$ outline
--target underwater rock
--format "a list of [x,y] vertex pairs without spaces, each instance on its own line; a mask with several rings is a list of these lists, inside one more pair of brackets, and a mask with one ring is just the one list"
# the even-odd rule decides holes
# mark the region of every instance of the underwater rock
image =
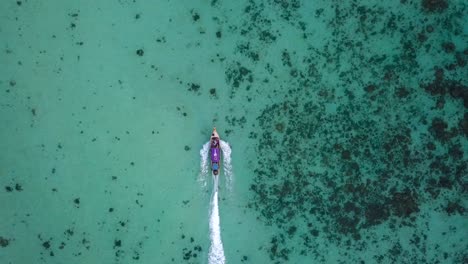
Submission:
[[416,195],[416,194],[412,192],[407,189],[408,190],[406,190],[402,192],[397,192],[393,193],[391,200],[389,201],[392,211],[393,214],[399,217],[401,217],[405,218],[410,216],[411,214],[419,212],[419,206],[417,202]]
[[450,81],[445,83],[445,86],[447,86],[449,93],[453,98],[458,99],[465,99],[468,95],[468,87],[462,85],[461,83],[453,81]]
[[398,98],[403,99],[401,98],[406,98],[410,93],[405,87],[400,87],[396,89],[395,94]]
[[360,221],[359,217],[355,216],[340,215],[336,217],[336,222],[337,226],[336,227],[338,231],[339,232],[343,234],[350,234],[354,236],[355,237],[359,237],[358,234],[359,227],[358,225]]
[[250,42],[246,43],[242,43],[237,46],[237,50],[242,54],[248,58],[255,62],[259,61],[260,57],[259,53],[252,48],[250,44]]
[[341,153],[341,155],[342,159],[346,160],[350,160],[351,158],[351,152],[348,150],[343,150]]
[[4,248],[8,246],[9,244],[9,239],[3,238],[1,235],[0,237],[0,246]]
[[444,42],[442,45],[443,50],[447,53],[452,53],[454,52],[456,48],[454,43],[452,42]]
[[200,89],[200,85],[198,84],[193,83],[189,83],[188,86],[189,86],[188,90],[194,92],[198,92]]
[[79,208],[80,204],[80,198],[75,198],[73,201],[75,205],[75,207]]
[[385,221],[389,218],[390,214],[386,205],[374,202],[369,204],[368,204],[365,209],[366,226],[370,226],[377,225]]
[[446,213],[450,216],[457,213],[461,215],[464,215],[465,213],[465,208],[458,202],[448,202],[447,206],[445,208]]
[[431,83],[427,84],[423,86],[426,91],[427,92],[434,96],[437,95],[445,95],[446,91],[446,87],[443,85],[444,73],[443,69],[439,68],[436,68],[435,71],[435,80]]
[[277,37],[273,34],[270,32],[266,30],[264,30],[259,33],[259,39],[263,42],[271,44],[271,43],[275,42]]
[[442,142],[446,142],[447,141],[452,137],[451,133],[447,130],[448,126],[448,124],[441,118],[437,117],[432,120],[431,126],[429,128],[429,132],[438,140]]
[[447,0],[422,0],[422,5],[425,10],[431,12],[441,12],[448,8],[448,4]]
[[114,242],[114,248],[119,247],[123,246],[122,245],[122,241],[120,240],[115,239]]
[[65,248],[66,244],[65,242],[61,242],[60,247],[59,245],[59,249],[61,249],[61,250]]
[[236,63],[232,65],[227,69],[225,73],[227,82],[229,83],[232,89],[231,90],[231,98],[234,96],[237,90],[241,85],[247,81],[248,82],[246,85],[248,86],[248,84],[253,82],[253,75],[251,70],[242,65],[238,62],[236,62]]
[[460,82],[462,81],[452,80],[445,78],[445,73],[442,68],[436,67],[434,73],[435,78],[433,82],[422,85],[426,92],[434,96],[445,96],[447,92],[455,99],[459,99],[463,100],[463,104],[465,108],[468,108],[468,87]]
[[456,55],[455,55],[458,67],[465,67],[467,64],[467,60],[465,59],[466,55],[464,57],[463,53],[459,52],[457,52]]
[[294,236],[295,232],[296,234],[297,228],[296,226],[290,226],[292,227],[288,228],[287,232],[289,236],[290,237]]
[[282,123],[277,123],[275,126],[275,127],[277,131],[282,133],[284,130],[284,124]]
[[42,243],[42,245],[44,248],[45,249],[49,249],[51,246],[50,241],[46,241]]
[[448,154],[455,160],[459,160],[463,158],[464,154],[464,153],[460,144],[456,144],[449,147]]
[[368,93],[371,93],[375,91],[377,89],[376,85],[372,84],[368,85],[363,89]]
[[451,189],[452,189],[453,185],[453,183],[450,177],[451,176],[445,175],[440,177],[438,183],[438,187],[442,188]]
[[464,118],[459,121],[459,127],[463,132],[465,136],[468,136],[468,113],[465,113],[464,116]]
[[200,15],[196,12],[193,12],[192,10],[192,18],[194,22],[195,20],[195,22],[199,20],[200,19]]
[[427,41],[428,40],[428,36],[423,32],[422,32],[418,34],[418,41],[421,43],[423,43]]
[[283,66],[292,67],[291,59],[289,54],[287,50],[283,50],[282,53],[282,60]]
[[[197,258],[198,256],[198,254],[194,251],[197,249],[191,250],[187,248],[183,248],[182,255],[183,253],[183,259],[186,260],[190,260],[192,258]],[[201,249],[200,250],[201,252]]]

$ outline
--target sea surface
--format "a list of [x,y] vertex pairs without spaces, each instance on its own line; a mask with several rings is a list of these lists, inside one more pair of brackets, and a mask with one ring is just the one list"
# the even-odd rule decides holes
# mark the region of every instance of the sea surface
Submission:
[[[468,263],[468,76],[468,3],[461,0],[392,0],[388,1],[296,0],[243,1],[92,0],[2,0],[0,6],[0,264],[58,263],[76,264],[187,263],[234,264],[251,263]],[[211,176],[208,139],[215,126],[222,140],[223,156],[220,178]]]

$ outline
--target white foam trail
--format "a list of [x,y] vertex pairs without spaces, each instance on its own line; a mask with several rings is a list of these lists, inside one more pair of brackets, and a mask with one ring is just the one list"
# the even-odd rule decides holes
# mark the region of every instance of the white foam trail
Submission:
[[209,255],[209,264],[224,264],[226,263],[222,241],[221,242],[220,222],[218,204],[218,177],[214,176],[214,186],[212,200],[211,204],[212,204],[209,227],[210,227],[210,235],[211,243]]
[[201,159],[200,164],[200,170],[199,174],[198,181],[204,189],[207,185],[207,179],[209,168],[209,160],[208,158],[209,154],[210,142],[206,142],[208,143],[205,143],[200,151],[200,155]]
[[223,167],[224,173],[226,180],[226,188],[230,191],[232,191],[233,181],[234,176],[233,173],[231,161],[231,148],[228,143],[222,140],[220,140],[220,146],[223,153]]

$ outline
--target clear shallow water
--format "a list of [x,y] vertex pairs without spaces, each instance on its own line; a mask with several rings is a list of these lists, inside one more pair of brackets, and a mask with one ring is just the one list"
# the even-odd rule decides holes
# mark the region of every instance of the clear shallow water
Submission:
[[206,188],[200,185],[200,152],[214,125],[232,148],[233,184],[226,185],[226,177],[220,177],[219,203],[220,229],[226,263],[466,263],[466,198],[467,106],[466,68],[467,52],[466,5],[461,1],[399,1],[380,3],[369,1],[266,1],[262,2],[230,1],[177,3],[168,1],[73,1],[4,1],[0,3],[0,94],[0,148],[0,202],[2,206],[0,228],[0,263],[207,263],[211,243],[209,225],[213,183],[208,179]]

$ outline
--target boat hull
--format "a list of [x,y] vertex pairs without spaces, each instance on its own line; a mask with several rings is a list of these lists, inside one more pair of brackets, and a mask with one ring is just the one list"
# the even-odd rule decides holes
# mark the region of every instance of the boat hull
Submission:
[[221,168],[220,163],[221,153],[220,142],[220,138],[218,132],[217,134],[216,128],[214,128],[210,138],[210,146],[211,146],[210,150],[211,164],[211,169],[214,176],[218,175]]

